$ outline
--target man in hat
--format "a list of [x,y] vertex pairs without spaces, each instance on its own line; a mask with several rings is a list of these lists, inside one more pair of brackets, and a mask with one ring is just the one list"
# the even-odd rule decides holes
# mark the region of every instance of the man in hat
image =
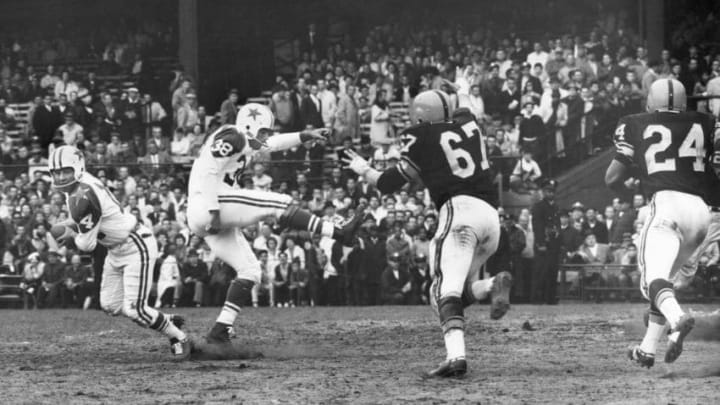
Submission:
[[555,190],[557,185],[554,180],[547,180],[542,187],[542,200],[532,205],[532,226],[534,234],[536,262],[535,280],[539,282],[533,282],[536,286],[534,293],[536,300],[555,306],[558,302],[557,295],[557,279],[560,247],[559,242],[559,211],[555,201]]
[[381,277],[382,299],[383,304],[388,305],[404,305],[408,303],[412,290],[412,283],[409,272],[402,267],[403,258],[399,252],[388,255],[387,262],[387,266],[383,272]]

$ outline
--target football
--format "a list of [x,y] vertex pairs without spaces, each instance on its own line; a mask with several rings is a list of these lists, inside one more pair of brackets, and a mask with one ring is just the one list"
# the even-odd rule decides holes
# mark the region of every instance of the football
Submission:
[[78,229],[76,224],[72,223],[59,223],[51,226],[50,232],[54,239],[59,242],[71,238],[76,234]]

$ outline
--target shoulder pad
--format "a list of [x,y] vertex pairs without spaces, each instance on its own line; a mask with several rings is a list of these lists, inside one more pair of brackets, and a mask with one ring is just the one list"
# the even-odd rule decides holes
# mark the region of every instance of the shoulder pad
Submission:
[[214,135],[210,149],[213,156],[218,157],[227,157],[240,152],[245,148],[247,141],[244,134],[240,133],[233,125],[225,125],[219,129]]

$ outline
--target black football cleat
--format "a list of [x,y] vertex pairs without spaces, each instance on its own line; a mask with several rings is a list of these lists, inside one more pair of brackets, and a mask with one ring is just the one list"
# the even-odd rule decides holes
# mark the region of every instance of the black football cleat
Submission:
[[230,344],[230,333],[233,326],[219,323],[215,323],[215,324],[206,338],[206,342],[209,344]]
[[[676,327],[672,329],[668,332],[669,336],[667,348],[664,361],[667,363],[672,363],[679,357],[682,352],[684,339],[690,332],[693,329],[695,321],[693,317],[688,314],[683,314]],[[679,331],[678,336],[674,339],[672,335]]]
[[648,369],[654,366],[655,359],[655,355],[651,353],[647,353],[641,350],[639,346],[635,346],[628,349],[628,358],[632,361],[638,364],[642,367],[648,368]]
[[510,308],[510,297],[509,297],[512,284],[512,276],[510,273],[503,271],[496,275],[491,288],[490,295],[491,299],[490,314],[491,319],[497,320],[503,317]]
[[341,242],[343,246],[348,247],[353,247],[357,234],[359,228],[362,223],[362,215],[356,215],[351,218],[347,219],[344,223],[337,225],[341,231]]
[[466,374],[467,370],[467,361],[463,358],[457,358],[459,359],[446,360],[438,365],[436,368],[431,370],[424,375],[425,378],[462,378]]

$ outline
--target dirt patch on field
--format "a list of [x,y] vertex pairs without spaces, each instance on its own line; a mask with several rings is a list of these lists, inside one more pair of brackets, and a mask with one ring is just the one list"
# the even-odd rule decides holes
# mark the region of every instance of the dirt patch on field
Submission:
[[[238,345],[264,351],[265,358],[254,360],[172,362],[164,339],[123,319],[109,317],[99,312],[0,310],[0,382],[0,403],[199,403],[456,403],[461,402],[504,403],[720,403],[720,342],[690,339],[681,358],[671,366],[660,364],[650,371],[633,366],[624,356],[627,347],[638,342],[643,333],[641,304],[565,305],[557,306],[517,306],[501,321],[490,321],[485,307],[472,307],[468,310],[467,347],[470,370],[466,379],[445,381],[423,380],[418,376],[444,358],[444,350],[437,320],[427,307],[247,309],[236,326]],[[190,309],[181,311],[188,319],[190,333],[196,337],[203,336],[214,320],[216,309]],[[696,305],[694,309],[708,313],[716,308]],[[704,328],[700,322],[694,332],[701,336]]]

